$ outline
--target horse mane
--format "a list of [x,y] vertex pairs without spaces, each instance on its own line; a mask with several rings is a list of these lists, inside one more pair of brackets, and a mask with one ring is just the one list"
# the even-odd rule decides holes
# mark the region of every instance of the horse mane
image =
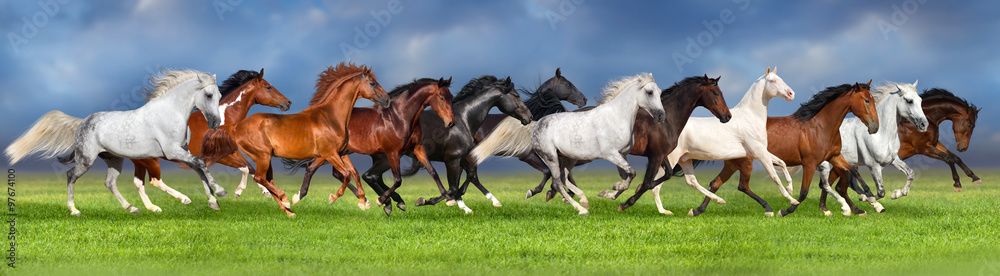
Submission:
[[[493,85],[498,86],[502,86],[504,80],[499,80],[496,76],[488,75],[484,75],[472,80],[464,86],[456,96],[452,100],[453,103],[457,103],[467,99],[473,95],[481,91],[484,91],[486,87]],[[512,85],[511,87],[504,87],[508,89],[513,89]]]
[[397,86],[391,90],[388,94],[389,98],[394,98],[400,95],[405,92],[421,87],[427,84],[433,83],[437,83],[439,81],[434,79],[428,78],[422,78],[420,79],[416,79],[409,83]]
[[920,96],[924,101],[933,100],[948,100],[956,102],[964,106],[970,110],[970,114],[977,117],[978,111],[978,107],[964,99],[956,96],[951,92],[942,88],[932,88],[927,90],[920,94]]
[[683,87],[687,87],[690,85],[701,83],[706,81],[705,76],[691,76],[693,77],[688,77],[684,79],[679,82],[675,82],[672,86],[662,90],[661,95],[661,100],[666,98]]
[[547,115],[568,111],[561,103],[561,100],[553,93],[551,93],[551,88],[544,91],[529,92],[531,91],[521,88],[519,92],[529,97],[525,102],[525,103],[532,115],[534,120],[538,120]]
[[219,88],[221,99],[224,99],[238,88],[251,81],[252,80],[260,77],[260,73],[256,71],[244,70],[240,70],[233,74],[227,79],[223,83]]
[[177,69],[161,69],[159,73],[155,74],[149,76],[148,81],[149,85],[143,88],[143,91],[147,102],[165,95],[175,87],[180,84],[193,78],[197,78],[206,73],[194,70],[186,69],[181,70]]
[[904,91],[897,88],[897,85],[905,85],[902,83],[890,82],[886,82],[882,83],[878,86],[870,90],[873,96],[876,101],[876,103],[880,103],[888,97],[888,95],[892,94],[893,92],[900,91],[900,93],[905,93]]
[[[817,113],[829,103],[838,98],[842,95],[852,90],[853,85],[847,84],[843,84],[838,86],[831,86],[813,95],[810,100],[802,104],[799,109],[794,112],[792,116],[801,121],[806,121],[813,118]],[[870,89],[867,84],[858,84],[863,88]]]
[[601,96],[598,105],[604,104],[609,102],[619,95],[629,86],[634,82],[638,82],[642,83],[649,82],[654,82],[652,74],[648,73],[641,73],[634,76],[623,77],[613,82],[609,82],[607,86],[601,90]]
[[365,73],[365,72],[370,69],[365,66],[357,66],[352,63],[342,62],[335,67],[331,65],[328,69],[320,73],[316,85],[316,91],[308,104],[311,106],[319,103],[331,93],[333,89],[339,86],[349,79]]

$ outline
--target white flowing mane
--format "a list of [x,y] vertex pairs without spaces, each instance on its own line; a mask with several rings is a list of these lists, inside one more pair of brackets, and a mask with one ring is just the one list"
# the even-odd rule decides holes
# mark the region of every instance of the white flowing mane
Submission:
[[877,103],[881,103],[885,99],[892,93],[898,91],[901,93],[907,93],[907,91],[898,89],[897,86],[907,85],[907,84],[892,82],[885,82],[874,88],[870,90],[873,97]]
[[615,81],[609,82],[607,86],[602,89],[600,99],[598,105],[604,104],[613,100],[616,96],[620,94],[628,87],[635,82],[642,84],[655,81],[651,73],[641,73],[634,76],[623,77]]
[[182,70],[173,70],[163,69],[157,74],[151,75],[149,79],[149,86],[145,87],[147,102],[165,95],[175,87],[180,84],[194,78],[199,78],[203,76],[208,76],[208,74],[200,71],[186,69]]

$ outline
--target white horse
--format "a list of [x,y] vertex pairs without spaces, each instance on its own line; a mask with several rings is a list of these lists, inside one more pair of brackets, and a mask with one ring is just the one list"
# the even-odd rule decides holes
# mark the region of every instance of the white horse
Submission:
[[[899,158],[898,153],[900,146],[900,141],[898,135],[898,124],[900,117],[905,118],[914,124],[920,132],[926,131],[929,124],[922,109],[922,100],[916,89],[917,81],[912,84],[888,82],[871,90],[877,103],[876,107],[881,127],[875,134],[869,134],[865,125],[856,118],[845,119],[840,128],[840,133],[842,140],[841,154],[850,166],[868,166],[876,183],[880,197],[884,195],[882,169],[890,164],[906,174],[907,180],[904,187],[893,192],[891,198],[895,199],[907,195],[915,176],[914,171]],[[832,165],[823,163],[820,167],[821,176],[821,186],[829,186],[829,175]],[[876,212],[882,213],[885,209],[877,202],[875,197],[871,197],[861,194],[859,199],[873,205]],[[838,193],[832,193],[835,199],[844,206],[846,202]]]
[[[798,201],[789,194],[793,188],[792,180],[785,163],[767,150],[768,141],[766,125],[769,100],[774,97],[780,97],[790,101],[794,99],[794,92],[775,72],[768,68],[766,74],[757,79],[751,86],[741,101],[735,107],[731,108],[732,118],[728,123],[721,123],[717,118],[711,117],[691,118],[681,132],[675,149],[667,157],[668,164],[678,164],[684,170],[686,183],[722,205],[725,201],[699,184],[694,174],[693,160],[725,160],[748,157],[756,159],[764,165],[765,170],[781,191],[782,195],[794,205],[799,205]],[[655,200],[659,212],[668,215],[673,215],[670,211],[663,208],[660,196],[661,185],[654,186]],[[787,189],[781,186],[781,182],[772,164],[780,166],[788,183]],[[693,208],[688,214],[693,216]]]
[[[644,73],[635,76],[623,78],[610,84],[602,90],[603,98],[595,108],[586,111],[557,113],[546,116],[539,120],[532,131],[531,144],[534,151],[551,171],[554,184],[563,197],[582,215],[588,215],[589,203],[582,190],[566,180],[570,172],[578,160],[588,160],[603,159],[608,160],[627,173],[623,181],[627,186],[635,176],[635,171],[625,159],[633,144],[633,130],[638,108],[648,111],[657,123],[663,122],[666,116],[660,100],[661,91],[655,82],[652,74]],[[567,192],[567,187],[580,197],[580,203],[576,202]]]
[[213,186],[218,197],[225,197],[227,193],[208,172],[206,164],[202,159],[191,154],[186,148],[190,136],[187,124],[188,119],[195,107],[206,117],[209,127],[215,131],[221,123],[219,108],[220,93],[214,75],[191,70],[162,71],[160,75],[152,77],[146,104],[136,110],[99,112],[82,119],[69,116],[59,111],[51,111],[38,120],[32,127],[7,148],[5,152],[13,164],[30,154],[41,151],[46,159],[69,152],[58,160],[64,163],[76,162],[75,167],[68,170],[68,208],[75,217],[81,214],[74,202],[74,182],[87,171],[99,157],[107,163],[108,169],[105,185],[119,201],[123,208],[134,214],[140,213],[140,209],[133,206],[119,193],[116,183],[121,171],[124,159],[166,158],[183,162],[197,172],[202,180],[210,207],[219,210],[217,199],[213,195]]

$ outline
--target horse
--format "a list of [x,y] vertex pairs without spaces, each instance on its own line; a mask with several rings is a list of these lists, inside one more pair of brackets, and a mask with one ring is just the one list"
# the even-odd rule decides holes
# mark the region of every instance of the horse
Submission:
[[[817,93],[790,116],[767,118],[768,137],[783,137],[783,139],[768,139],[768,150],[790,166],[802,166],[803,171],[800,194],[797,200],[801,202],[805,200],[816,168],[823,161],[829,160],[841,153],[840,126],[848,112],[853,113],[867,126],[868,133],[874,133],[880,128],[874,100],[870,93],[870,82],[864,83],[846,84],[828,87]],[[752,169],[752,159],[748,158],[726,160],[722,172],[711,182],[710,191],[716,192],[736,171],[740,172],[739,190],[757,201],[765,210],[765,216],[774,216],[770,205],[750,190],[749,179]],[[690,211],[690,216],[696,216],[704,212],[711,200],[706,197],[699,207]],[[798,205],[793,205],[786,209],[780,210],[779,215],[785,216],[793,212]],[[832,192],[827,186],[823,189]],[[851,213],[845,210],[847,216]]]
[[[688,124],[682,129],[675,148],[667,157],[668,164],[678,164],[683,170],[687,184],[721,205],[725,200],[699,185],[695,176],[693,160],[726,160],[746,157],[750,157],[761,162],[772,180],[779,188],[783,196],[790,201],[791,205],[797,205],[798,201],[789,194],[792,189],[792,180],[783,161],[767,150],[769,141],[766,127],[768,102],[774,97],[780,97],[790,101],[794,99],[794,92],[776,73],[777,67],[773,72],[769,67],[765,74],[756,80],[739,103],[730,109],[734,119],[724,124],[713,118],[690,118]],[[670,211],[663,208],[660,198],[661,184],[654,187],[655,201],[659,212],[666,215],[673,215]],[[782,168],[788,185],[787,189],[782,186],[777,174],[771,164],[777,164]],[[779,143],[784,142],[784,137],[777,137]]]
[[[415,147],[410,138],[414,129],[418,127],[420,115],[428,105],[443,120],[446,127],[451,127],[455,121],[452,111],[451,103],[452,95],[448,87],[451,85],[451,80],[423,78],[395,88],[389,93],[390,101],[389,108],[370,107],[354,108],[348,127],[350,137],[347,149],[351,152],[373,156],[384,155],[394,177],[394,185],[386,191],[376,184],[369,186],[381,195],[375,202],[379,205],[384,205],[384,211],[388,216],[392,210],[388,197],[401,185],[400,162],[401,156]],[[322,157],[312,160],[305,160],[308,164],[301,188],[292,198],[292,205],[296,204],[307,195],[312,175],[326,162]],[[421,149],[415,152],[417,158],[426,162],[426,155]],[[294,160],[284,159],[285,164],[297,167]],[[334,171],[334,176],[338,179],[345,177]],[[405,210],[405,205],[397,205],[401,210]],[[437,184],[443,189],[439,180]]]
[[[446,129],[444,122],[435,113],[421,113],[419,130],[415,130],[411,139],[419,142],[419,147],[425,151],[429,160],[443,162],[447,170],[447,180],[449,184],[449,191],[439,186],[440,196],[426,200],[422,197],[417,199],[416,206],[433,205],[445,199],[448,206],[456,205],[468,214],[474,212],[465,205],[460,196],[454,196],[453,192],[459,190],[459,182],[463,167],[468,165],[467,155],[475,145],[474,135],[481,126],[491,108],[496,107],[503,113],[520,120],[522,124],[528,124],[532,118],[532,114],[521,99],[508,76],[504,81],[488,74],[468,82],[452,101],[452,110],[455,114],[455,126]],[[374,159],[373,170],[369,170],[363,177],[369,184],[375,183],[385,188],[381,178],[386,169],[384,157],[379,156]],[[414,175],[421,168],[415,163],[401,174],[405,177]],[[429,163],[420,162],[433,178],[437,179],[437,174]],[[402,202],[395,193],[391,199]],[[374,169],[376,165],[380,166],[378,170]]]
[[[247,70],[240,70],[229,77],[219,89],[222,96],[218,107],[222,125],[233,124],[245,118],[251,106],[259,104],[278,108],[286,112],[292,103],[267,81],[263,77],[264,69],[258,72]],[[169,187],[162,181],[158,159],[129,159],[135,165],[134,183],[147,210],[155,212],[161,212],[161,208],[151,203],[145,191],[145,176],[148,171],[150,178],[150,184],[166,192],[184,204],[188,204],[192,201],[185,195]],[[190,131],[190,139],[187,147],[192,154],[197,156],[201,155],[201,149],[203,138],[210,130],[204,116],[189,116],[187,125]],[[245,187],[248,173],[252,172],[253,168],[242,154],[234,153],[218,162],[231,167],[238,168],[243,173],[241,181],[234,194],[238,198]]]
[[214,181],[203,160],[190,153],[186,148],[188,133],[186,122],[196,109],[200,111],[206,120],[209,129],[217,129],[222,122],[218,107],[221,96],[214,75],[192,70],[164,70],[150,77],[150,85],[144,89],[147,97],[147,103],[135,110],[98,112],[81,119],[70,116],[60,111],[51,111],[42,117],[4,151],[13,164],[32,153],[42,152],[45,159],[61,155],[58,160],[65,164],[76,162],[74,167],[67,171],[68,193],[67,206],[73,216],[80,216],[81,212],[75,207],[74,188],[76,180],[89,170],[98,157],[109,165],[105,185],[117,199],[123,208],[133,214],[140,214],[140,209],[131,205],[119,192],[116,183],[122,169],[124,159],[165,158],[182,162],[196,171],[203,183],[209,206],[216,210],[220,209],[217,199],[213,196],[225,197],[228,193]]
[[473,183],[492,202],[495,207],[502,207],[501,202],[480,183],[478,176],[477,165],[487,157],[482,157],[484,148],[496,147],[489,155],[516,157],[537,170],[542,171],[546,176],[542,183],[546,182],[549,175],[545,167],[530,150],[530,133],[535,121],[547,115],[568,111],[559,101],[566,101],[579,107],[586,106],[587,98],[570,81],[561,75],[561,70],[557,68],[555,76],[542,83],[533,93],[522,89],[521,93],[529,96],[525,103],[532,115],[532,122],[527,125],[522,125],[519,120],[504,114],[488,114],[475,136],[477,145],[470,153],[474,159],[478,159],[474,165],[464,166],[467,177],[461,188],[462,195],[469,183]]
[[[868,166],[877,185],[879,198],[885,195],[881,170],[888,165],[892,165],[906,174],[907,180],[904,189],[893,191],[893,199],[907,194],[915,176],[914,172],[899,158],[900,141],[898,131],[898,122],[901,116],[913,123],[919,132],[927,131],[929,124],[921,106],[921,98],[916,89],[917,81],[911,84],[888,82],[872,90],[873,95],[876,100],[880,129],[875,134],[868,134],[866,129],[858,119],[854,118],[846,119],[840,127],[842,146],[840,158],[834,158],[831,162],[834,167],[839,163],[852,167],[863,165]],[[841,177],[841,181],[838,185],[838,193],[833,193],[835,199],[843,206],[845,202],[847,182],[845,178],[846,172],[841,169],[833,170],[834,174],[830,176],[831,166],[820,166],[821,175],[829,175],[827,183],[832,183],[836,178]],[[880,213],[886,210],[877,201],[875,196],[871,196],[869,191],[869,195],[862,194],[860,201],[866,201],[875,207],[875,211]],[[823,191],[820,199],[821,211],[828,213],[825,206],[827,192]],[[821,178],[821,182],[826,179]]]
[[[203,147],[203,154],[206,159],[214,161],[233,154],[237,148],[250,157],[258,167],[254,176],[254,181],[266,187],[281,209],[290,217],[294,217],[286,194],[274,186],[273,173],[270,162],[272,156],[295,159],[323,158],[331,163],[340,175],[351,175],[342,180],[341,193],[350,182],[351,177],[359,179],[358,174],[345,151],[348,137],[348,125],[355,102],[361,97],[377,102],[382,107],[388,106],[388,95],[378,83],[375,74],[371,72],[371,68],[342,62],[335,67],[331,67],[319,74],[315,93],[306,109],[296,114],[282,114],[258,113],[251,115],[239,123],[224,126],[218,131],[206,135]],[[367,209],[370,205],[365,197],[360,181],[357,181],[358,195],[358,207],[363,210]],[[331,193],[330,203],[335,199]]]
[[928,156],[945,162],[950,166],[953,178],[955,182],[953,186],[956,192],[960,192],[962,188],[959,176],[955,167],[956,163],[973,180],[973,184],[981,185],[982,181],[957,155],[949,151],[939,140],[939,125],[946,120],[952,120],[952,127],[956,142],[956,151],[963,152],[968,149],[971,137],[974,130],[980,109],[974,105],[944,89],[938,88],[933,88],[921,94],[923,111],[927,117],[929,125],[926,132],[919,132],[914,124],[906,120],[900,121],[898,131],[901,145],[898,153],[901,160],[905,160],[917,154]]
[[[634,144],[629,154],[648,157],[647,169],[643,184],[649,189],[666,179],[654,180],[653,174],[673,148],[680,131],[695,108],[699,106],[706,107],[723,122],[727,122],[732,117],[718,84],[720,78],[712,79],[706,75],[688,77],[661,91],[661,102],[667,115],[664,124],[656,124],[648,112],[638,111],[634,128]],[[504,131],[490,136],[473,150],[472,157],[481,163],[492,152],[505,151],[505,148],[526,148],[519,158],[543,172],[543,181],[533,190],[529,190],[526,197],[529,198],[541,192],[551,175],[549,171],[530,150],[530,132],[523,134],[511,131]],[[614,199],[618,197],[623,191],[604,190],[598,196]],[[623,210],[635,203],[633,199],[630,203],[624,203],[619,206]],[[557,190],[551,189],[545,199],[551,199]],[[575,183],[571,175],[566,177],[570,183]],[[582,165],[591,161],[578,161],[576,165]],[[501,141],[501,146],[491,146],[497,142],[487,141]],[[528,144],[523,146],[513,145],[503,145],[516,143]]]
[[[559,113],[546,116],[537,122],[531,133],[531,146],[535,153],[549,169],[552,173],[553,182],[560,193],[577,210],[579,215],[588,215],[589,204],[584,192],[566,180],[577,160],[592,160],[600,158],[610,161],[626,173],[622,181],[627,186],[635,176],[636,172],[625,159],[625,155],[629,153],[633,144],[633,129],[639,108],[648,112],[656,123],[662,123],[666,116],[660,99],[661,91],[650,73],[642,73],[634,76],[625,77],[611,83],[602,90],[602,98],[597,106],[591,110]],[[567,187],[580,197],[580,204],[567,194]]]

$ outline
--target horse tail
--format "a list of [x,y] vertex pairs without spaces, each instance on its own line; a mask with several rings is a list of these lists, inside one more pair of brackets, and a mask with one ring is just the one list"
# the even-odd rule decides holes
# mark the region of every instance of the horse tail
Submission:
[[411,166],[401,173],[401,176],[407,177],[415,175],[422,167],[422,165],[417,159],[412,156],[407,155],[410,157],[411,161]]
[[[77,131],[83,120],[83,119],[70,116],[58,110],[54,110],[47,113],[36,121],[29,130],[25,132],[19,137],[9,146],[5,150],[5,154],[10,160],[10,164],[13,165],[25,157],[34,153],[42,152],[42,158],[51,158],[73,151]],[[72,154],[68,157],[72,158]]]
[[238,148],[235,141],[230,134],[233,130],[234,125],[225,125],[214,131],[209,131],[205,134],[202,149],[202,158],[209,163],[214,163],[219,160],[234,153]]
[[512,117],[506,117],[493,131],[493,132],[477,145],[470,153],[477,165],[480,164],[493,155],[516,156],[531,150],[531,133],[536,121],[532,121],[527,125],[522,125],[520,121]]
[[281,158],[281,162],[283,163],[285,170],[289,171],[288,175],[295,174],[299,169],[308,167],[311,163],[315,161],[315,159],[303,159],[301,160],[297,159],[293,159]]

